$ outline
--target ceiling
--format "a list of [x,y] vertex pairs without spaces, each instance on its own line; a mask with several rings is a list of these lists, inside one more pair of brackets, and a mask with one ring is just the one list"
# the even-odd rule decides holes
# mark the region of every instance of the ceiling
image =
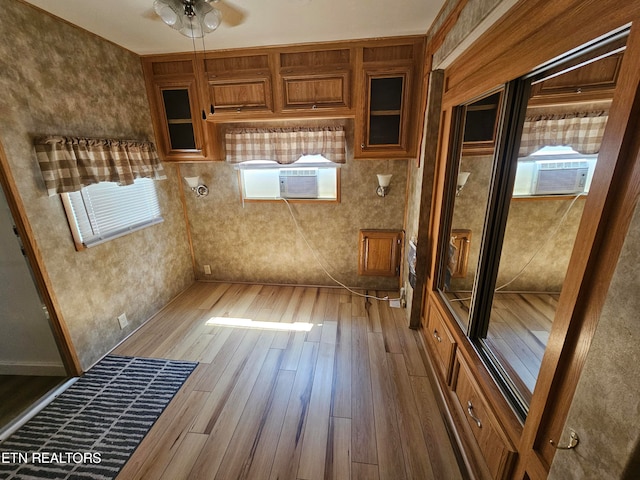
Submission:
[[[212,50],[258,46],[264,46],[420,34],[425,34],[443,5],[443,0],[296,0],[222,0],[217,4],[223,13],[223,24],[215,31],[204,38],[205,50]],[[33,5],[140,55],[192,51],[194,47],[193,41],[164,24],[154,12],[152,0],[25,0]],[[196,39],[196,48],[203,49],[202,39]]]

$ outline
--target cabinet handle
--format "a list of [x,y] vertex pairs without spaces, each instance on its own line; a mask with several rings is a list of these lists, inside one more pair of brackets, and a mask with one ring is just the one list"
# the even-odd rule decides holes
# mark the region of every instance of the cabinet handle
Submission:
[[312,107],[313,110],[317,109],[317,105],[315,103]]
[[474,420],[478,427],[478,428],[482,428],[482,424],[480,419],[474,414],[473,405],[471,401],[468,401],[467,406],[467,411],[470,417]]
[[241,112],[241,108],[239,106],[236,110],[237,113],[240,113]]
[[433,335],[436,340],[440,343],[442,340],[438,333],[437,329],[434,329]]
[[362,150],[363,149],[365,148],[365,144],[363,143],[362,142],[360,146]]

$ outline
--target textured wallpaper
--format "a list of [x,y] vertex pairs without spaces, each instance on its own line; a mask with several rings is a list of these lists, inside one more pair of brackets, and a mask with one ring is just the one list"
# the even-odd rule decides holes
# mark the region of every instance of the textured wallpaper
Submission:
[[[38,168],[32,143],[35,136],[44,134],[135,139],[154,139],[140,61],[136,55],[51,17],[15,0],[0,0],[0,29],[3,33],[0,52],[0,136],[48,273],[82,366],[89,367],[193,281],[185,224],[177,188],[176,167],[165,165],[169,179],[156,183],[165,222],[81,252],[75,250],[59,196],[48,197]],[[122,313],[128,314],[129,326],[122,331],[115,318]]]
[[[180,165],[183,176],[200,175],[211,191],[207,197],[197,199],[188,188],[186,192],[188,214],[199,278],[213,280],[279,283],[286,284],[334,285],[298,232],[285,202],[248,202],[242,206],[237,173],[233,166],[223,162],[209,163]],[[358,276],[358,234],[360,229],[403,229],[407,160],[349,160],[341,169],[341,203],[291,203],[293,213],[304,235],[328,272],[341,282],[350,286],[398,290],[398,278]],[[392,173],[391,191],[384,199],[376,195],[377,173]],[[210,265],[213,274],[204,276],[203,265]]]
[[[516,280],[508,286],[510,291],[534,291],[557,292],[561,290],[585,201],[579,198],[569,211],[566,218],[562,220],[565,213],[570,207],[573,196],[560,199],[527,199],[513,200],[510,207],[498,278],[498,286],[508,282],[518,276]],[[453,224],[452,229],[470,229],[472,232],[467,277],[452,280],[452,290],[471,290],[479,256],[482,231],[486,209],[488,190],[491,174],[492,156],[464,156],[461,162],[461,171],[471,172],[467,183],[455,201]]]

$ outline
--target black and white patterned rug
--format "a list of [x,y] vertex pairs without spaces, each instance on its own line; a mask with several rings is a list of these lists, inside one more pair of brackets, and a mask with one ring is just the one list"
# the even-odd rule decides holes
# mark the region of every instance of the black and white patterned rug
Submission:
[[0,445],[0,479],[28,479],[109,480],[115,478],[126,462],[198,363],[108,355],[22,427]]

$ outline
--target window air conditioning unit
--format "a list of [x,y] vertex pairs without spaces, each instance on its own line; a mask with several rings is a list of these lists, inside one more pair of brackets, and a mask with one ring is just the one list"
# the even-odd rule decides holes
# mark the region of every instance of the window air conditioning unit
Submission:
[[279,171],[280,194],[281,198],[318,198],[318,174],[317,169],[309,169],[283,169]]
[[533,174],[533,186],[532,190],[534,195],[547,194],[563,194],[580,193],[584,191],[589,170],[589,163],[585,161],[536,161]]

